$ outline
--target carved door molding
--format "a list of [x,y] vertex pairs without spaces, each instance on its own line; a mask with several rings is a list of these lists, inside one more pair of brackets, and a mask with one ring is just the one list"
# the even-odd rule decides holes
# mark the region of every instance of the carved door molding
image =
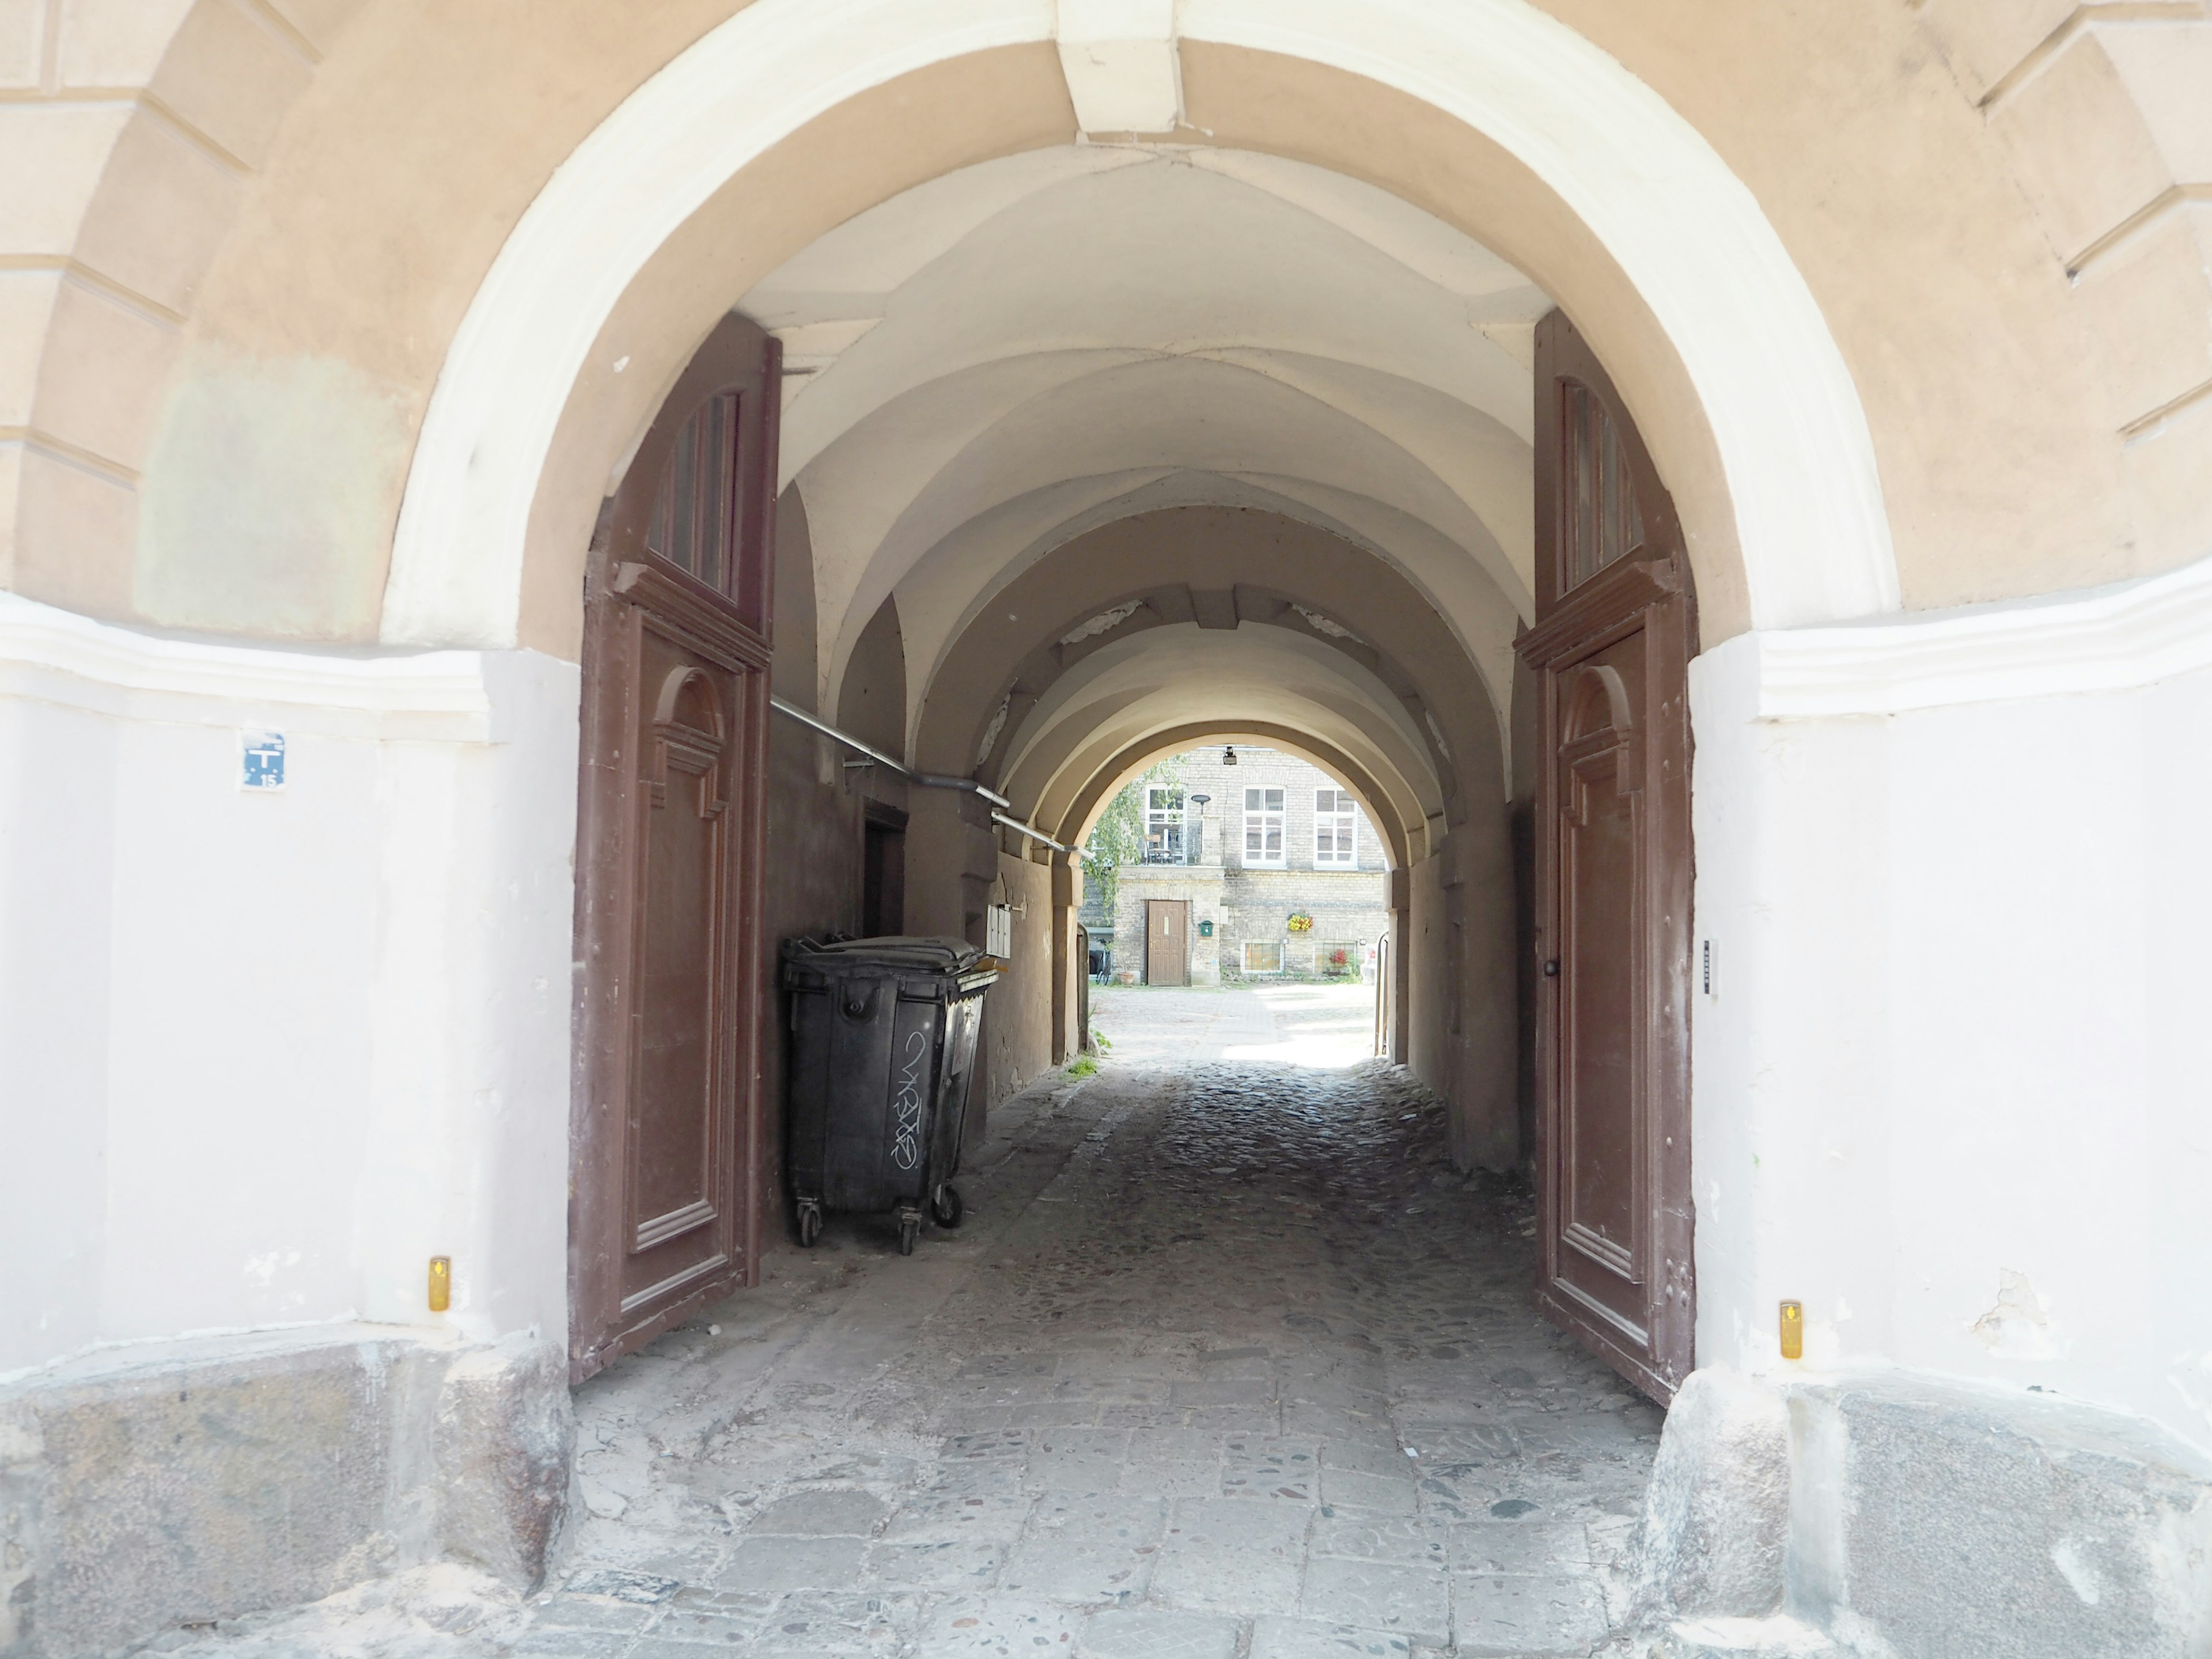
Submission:
[[1536,846],[1538,1030],[1539,1306],[1647,1393],[1666,1401],[1694,1364],[1693,1207],[1690,1184],[1689,1010],[1692,944],[1687,662],[1696,650],[1696,616],[1686,555],[1674,509],[1609,379],[1563,314],[1554,312],[1537,329],[1537,623],[1516,644],[1537,682],[1540,756]]
[[571,1381],[580,1381],[711,1302],[757,1279],[762,1210],[762,893],[779,357],[776,342],[734,316],[716,328],[678,384],[601,517],[586,565],[578,857],[576,1030],[569,1230]]

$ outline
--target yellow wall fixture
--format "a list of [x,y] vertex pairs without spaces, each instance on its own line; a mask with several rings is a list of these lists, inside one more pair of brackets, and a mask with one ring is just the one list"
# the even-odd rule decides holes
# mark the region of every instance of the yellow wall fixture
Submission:
[[428,1265],[428,1310],[441,1313],[449,1310],[451,1299],[452,1273],[450,1257],[440,1255],[430,1258]]
[[1782,1301],[1779,1310],[1780,1353],[1785,1360],[1801,1360],[1803,1353],[1803,1317],[1802,1304],[1796,1301]]

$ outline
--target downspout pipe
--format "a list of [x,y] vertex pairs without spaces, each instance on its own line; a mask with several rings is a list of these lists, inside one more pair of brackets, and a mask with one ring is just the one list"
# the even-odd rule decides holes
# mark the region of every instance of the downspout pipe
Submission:
[[1030,824],[1010,815],[1011,800],[969,778],[915,771],[882,750],[851,735],[781,698],[770,696],[772,708],[921,787],[958,790],[974,793],[992,805],[991,820],[1061,853],[1081,856],[1079,850],[1060,842]]

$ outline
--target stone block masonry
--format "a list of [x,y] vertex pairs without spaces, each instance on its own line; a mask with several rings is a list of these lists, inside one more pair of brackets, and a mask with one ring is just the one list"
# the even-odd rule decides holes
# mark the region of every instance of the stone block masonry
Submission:
[[77,1659],[170,1631],[328,1595],[360,1582],[444,1558],[468,1562],[522,1589],[538,1581],[564,1516],[574,1434],[562,1355],[526,1337],[485,1347],[378,1327],[354,1326],[112,1351],[0,1389],[0,1655],[8,1659]]
[[1712,1370],[1692,1375],[1669,1414],[1633,1559],[1635,1622],[1647,1629],[1674,1622],[1656,1653],[1679,1659],[1714,1653],[1824,1656],[1841,1652],[2025,1659],[2127,1655],[2132,1659],[2198,1659],[2212,1639],[2212,1462],[2151,1423],[2068,1399],[1902,1371],[1780,1382]]
[[[1224,980],[1268,978],[1274,975],[1245,969],[1245,943],[1279,943],[1283,948],[1283,973],[1292,975],[1328,972],[1326,953],[1329,949],[1371,945],[1389,930],[1388,874],[1306,871],[1237,870],[1227,873],[1223,883],[1224,908],[1220,955]],[[1300,910],[1314,918],[1311,930],[1297,933],[1288,931],[1287,917]],[[1352,956],[1348,967],[1354,976],[1359,972],[1359,957]]]

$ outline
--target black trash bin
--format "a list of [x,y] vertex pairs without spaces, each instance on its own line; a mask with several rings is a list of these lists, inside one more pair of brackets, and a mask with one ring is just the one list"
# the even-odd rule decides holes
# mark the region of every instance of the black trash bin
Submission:
[[975,946],[951,939],[886,937],[823,943],[808,938],[785,941],[781,981],[789,995],[790,1054],[786,1161],[801,1244],[815,1243],[825,1211],[892,1212],[897,1216],[901,1253],[912,1253],[925,1206],[940,1226],[955,1227],[962,1218],[960,1196],[949,1182],[957,1171],[985,988],[997,980],[996,968]]

